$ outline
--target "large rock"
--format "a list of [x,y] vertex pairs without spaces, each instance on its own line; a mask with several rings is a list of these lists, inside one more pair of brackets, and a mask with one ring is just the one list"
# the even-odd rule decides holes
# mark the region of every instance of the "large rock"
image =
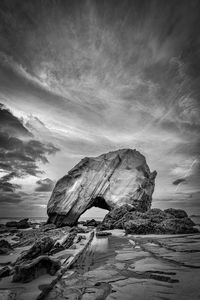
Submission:
[[154,190],[156,172],[151,173],[144,156],[135,150],[129,149],[122,149],[120,150],[111,152],[95,157],[89,158],[87,157],[83,159],[65,176],[58,181],[54,189],[48,204],[47,211],[49,217],[48,222],[53,223],[59,226],[76,224],[80,216],[88,209],[94,206],[109,210],[127,204],[131,204],[137,211],[146,211],[150,208],[152,199],[152,194]]
[[60,261],[51,257],[43,255],[38,257],[31,261],[25,262],[20,265],[16,265],[14,270],[13,281],[14,282],[20,282],[25,283],[29,282],[42,275],[47,273],[51,275],[55,275],[56,272],[60,269],[61,265]]
[[114,209],[106,215],[100,226],[98,226],[98,230],[119,229],[125,229],[127,234],[173,234],[194,233],[198,232],[193,221],[189,218],[186,212],[180,209],[168,209],[163,211],[159,209],[151,209],[146,212],[141,212],[135,211],[134,207],[125,205],[121,207]]

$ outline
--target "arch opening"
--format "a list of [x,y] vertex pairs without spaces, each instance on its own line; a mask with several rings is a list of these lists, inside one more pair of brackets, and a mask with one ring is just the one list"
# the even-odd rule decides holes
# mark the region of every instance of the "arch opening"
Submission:
[[93,199],[92,203],[89,208],[88,207],[85,211],[79,218],[80,221],[86,220],[93,219],[100,221],[103,220],[103,219],[108,212],[111,208],[110,207],[106,202],[103,197],[99,196],[97,196],[97,197]]

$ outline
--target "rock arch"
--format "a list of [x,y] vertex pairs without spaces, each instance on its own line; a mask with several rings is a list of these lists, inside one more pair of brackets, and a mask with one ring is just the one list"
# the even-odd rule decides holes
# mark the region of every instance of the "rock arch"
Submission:
[[87,157],[82,160],[65,176],[58,181],[53,191],[47,207],[47,212],[49,217],[48,222],[56,224],[58,226],[69,225],[73,226],[84,212],[94,206],[110,210],[116,207],[126,204],[132,204],[137,210],[144,211],[150,209],[152,198],[152,194],[154,190],[156,172],[151,173],[147,164],[144,156],[135,150],[129,149],[123,149],[111,152],[95,157],[89,158]]

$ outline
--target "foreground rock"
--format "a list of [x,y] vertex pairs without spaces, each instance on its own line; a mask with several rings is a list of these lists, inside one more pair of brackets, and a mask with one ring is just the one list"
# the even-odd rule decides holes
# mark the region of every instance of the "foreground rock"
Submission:
[[13,281],[14,282],[20,282],[25,283],[29,282],[42,275],[46,273],[53,275],[60,269],[61,265],[61,263],[56,259],[51,258],[48,256],[40,256],[30,262],[24,263],[20,265],[16,265],[14,270]]
[[137,211],[146,211],[150,208],[152,199],[152,194],[154,190],[156,172],[151,173],[144,156],[135,150],[129,149],[122,149],[120,150],[111,152],[95,157],[89,158],[87,157],[83,159],[65,176],[58,181],[54,189],[48,204],[47,210],[49,218],[48,222],[53,223],[59,226],[76,224],[80,216],[88,209],[94,206],[110,210],[125,204],[131,204]]
[[195,226],[194,222],[190,219],[185,211],[178,209],[168,209],[163,211],[159,209],[151,209],[144,213],[136,211],[135,212],[135,208],[129,205],[125,205],[115,209],[108,213],[105,217],[102,223],[98,228],[101,230],[116,229],[125,229],[127,234],[178,234],[195,233],[199,231],[193,226]]
[[28,250],[21,254],[21,256],[17,259],[16,264],[20,264],[25,261],[29,261],[33,259],[34,259],[39,256],[47,253],[50,252],[50,251],[54,245],[54,240],[49,237],[45,237],[35,242],[33,246]]

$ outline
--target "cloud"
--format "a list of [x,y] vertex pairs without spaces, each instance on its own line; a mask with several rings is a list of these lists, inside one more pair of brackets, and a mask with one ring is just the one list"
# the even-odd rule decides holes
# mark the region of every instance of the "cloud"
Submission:
[[[1,203],[6,203],[4,202],[12,203],[22,201],[22,197],[23,193],[15,191],[22,187],[12,181],[16,178],[23,178],[29,175],[36,176],[42,173],[38,165],[38,161],[44,164],[48,163],[48,159],[47,156],[50,155],[55,154],[59,149],[51,143],[44,143],[38,140],[34,139],[33,134],[26,129],[23,123],[23,121],[14,116],[11,112],[2,105],[0,105],[0,169],[4,174],[0,179]],[[51,183],[47,181],[43,183],[47,185]],[[42,180],[41,185],[38,189],[42,188]]]
[[179,179],[175,179],[177,180],[173,181],[173,185],[179,185],[181,183],[186,182],[186,179],[185,178],[181,178]]
[[35,183],[38,185],[35,189],[36,192],[49,192],[53,190],[54,185],[54,181],[50,180],[52,179],[47,178],[45,179],[39,180]]

